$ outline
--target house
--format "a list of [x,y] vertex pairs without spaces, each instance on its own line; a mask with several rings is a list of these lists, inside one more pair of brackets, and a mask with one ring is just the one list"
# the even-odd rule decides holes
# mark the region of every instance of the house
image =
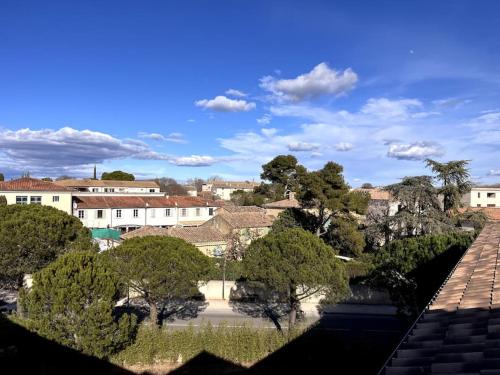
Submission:
[[498,185],[488,186],[483,186],[472,187],[470,193],[470,207],[487,207],[494,208],[496,207],[500,208],[500,186]]
[[87,228],[114,228],[126,231],[144,226],[166,227],[179,225],[184,226],[199,226],[214,216],[217,207],[214,202],[197,197],[177,196],[102,196],[74,195],[73,215],[79,218]]
[[277,201],[264,204],[263,207],[266,211],[266,214],[274,217],[278,217],[280,213],[281,213],[287,209],[292,208],[300,208],[300,202],[295,198],[295,194],[293,192],[289,192],[288,197],[285,199]]
[[194,245],[203,253],[208,256],[220,256],[219,254],[225,251],[228,243],[227,238],[221,232],[214,228],[209,226],[191,227],[179,227],[163,228],[146,226],[126,233],[122,234],[121,238],[125,240],[126,239],[153,235],[158,236],[168,236],[180,238]]
[[230,200],[232,194],[236,191],[241,190],[247,192],[253,192],[256,187],[260,185],[260,184],[256,182],[244,181],[214,181],[202,185],[202,192],[211,192],[215,195],[221,199],[226,200]]
[[9,181],[0,182],[0,195],[6,196],[7,204],[38,204],[50,206],[58,209],[70,214],[72,213],[72,191],[68,188],[55,183],[29,177],[22,178]]
[[358,188],[353,191],[367,192],[370,196],[370,200],[368,204],[368,213],[376,211],[382,213],[382,212],[386,213],[390,216],[392,216],[398,212],[399,206],[399,202],[395,201],[389,192],[385,190],[378,188],[374,188],[368,189]]
[[139,194],[160,193],[160,187],[155,181],[128,181],[106,180],[82,179],[81,180],[75,179],[58,180],[57,183],[58,184],[79,192],[96,193],[132,193]]
[[253,239],[266,235],[269,231],[275,219],[274,217],[267,215],[265,209],[255,206],[225,206],[220,208],[215,216],[201,226],[212,227],[220,231],[226,236],[235,237],[248,243]]

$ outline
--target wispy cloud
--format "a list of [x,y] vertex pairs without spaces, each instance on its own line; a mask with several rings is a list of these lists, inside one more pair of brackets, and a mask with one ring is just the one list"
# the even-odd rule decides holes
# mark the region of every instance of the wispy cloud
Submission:
[[302,142],[295,142],[287,145],[288,150],[291,151],[296,151],[300,152],[307,151],[316,151],[319,149],[319,145],[310,143]]
[[153,133],[139,132],[138,135],[139,138],[156,140],[157,141],[163,141],[177,143],[185,143],[187,142],[182,133],[171,133],[167,135],[163,135],[158,133]]
[[214,99],[204,99],[196,101],[195,105],[203,108],[221,112],[242,112],[249,111],[255,108],[256,104],[252,102],[248,102],[244,100],[231,99],[225,96],[220,95],[215,97]]
[[247,97],[245,96],[249,95],[239,90],[235,89],[230,89],[226,90],[225,94],[230,96],[241,97]]

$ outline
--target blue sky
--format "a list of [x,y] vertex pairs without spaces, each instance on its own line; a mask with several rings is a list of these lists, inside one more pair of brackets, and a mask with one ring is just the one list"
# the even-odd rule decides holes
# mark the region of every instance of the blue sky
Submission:
[[123,168],[141,178],[168,176],[180,179],[217,175],[230,179],[258,179],[262,165],[276,155],[292,153],[310,169],[318,168],[331,159],[345,166],[345,176],[353,187],[365,182],[384,185],[405,176],[427,173],[422,160],[428,157],[440,160],[470,159],[472,176],[480,184],[500,181],[500,4],[496,1],[205,1],[5,1],[0,2],[0,171],[12,178],[26,171],[37,176],[89,176],[95,163],[99,172]]

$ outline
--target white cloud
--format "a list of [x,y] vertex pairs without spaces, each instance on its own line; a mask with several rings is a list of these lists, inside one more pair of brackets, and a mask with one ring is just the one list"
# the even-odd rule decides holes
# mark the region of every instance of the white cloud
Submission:
[[309,98],[318,97],[327,94],[341,95],[353,89],[358,79],[357,74],[349,68],[341,72],[331,69],[326,63],[322,62],[316,66],[309,72],[298,76],[292,79],[277,79],[271,76],[266,76],[260,79],[260,84],[261,88],[272,93],[277,97],[293,101],[300,101]]
[[168,135],[164,135],[157,133],[151,133],[139,132],[138,135],[139,138],[156,140],[157,141],[165,141],[177,143],[186,143],[186,141],[181,133],[171,133]]
[[235,89],[229,89],[227,90],[226,90],[225,94],[230,96],[243,97],[247,96],[247,94],[239,90]]
[[410,116],[410,109],[417,107],[421,107],[422,103],[416,99],[410,99],[392,100],[385,98],[370,98],[367,102],[361,109],[361,113],[383,119],[408,119]]
[[213,99],[204,99],[196,101],[195,104],[196,106],[216,111],[225,112],[238,112],[249,111],[255,108],[256,104],[252,102],[248,102],[245,100],[241,100],[231,99],[225,96],[217,96]]
[[500,169],[493,169],[489,171],[487,175],[490,176],[500,176]]
[[319,145],[310,143],[302,142],[294,142],[287,145],[288,150],[291,151],[301,152],[304,151],[316,151],[319,149]]
[[446,108],[450,108],[455,109],[460,107],[466,104],[471,102],[471,100],[470,99],[456,98],[444,98],[446,99],[434,100],[432,103],[438,106]]
[[335,145],[335,149],[338,151],[342,151],[343,152],[352,150],[354,147],[355,146],[351,143],[347,142],[340,142]]
[[274,135],[278,132],[278,129],[274,128],[265,128],[261,129],[262,134],[263,134],[268,137],[270,137]]
[[194,155],[190,156],[176,157],[169,161],[171,163],[178,166],[201,167],[206,166],[210,166],[216,163],[216,159],[210,156]]
[[263,116],[257,119],[258,124],[267,125],[271,122],[272,118],[273,117],[269,114],[264,114]]
[[417,142],[409,144],[390,144],[387,154],[388,157],[394,158],[402,160],[422,160],[426,158],[440,156],[444,155],[444,150],[439,144],[432,142]]

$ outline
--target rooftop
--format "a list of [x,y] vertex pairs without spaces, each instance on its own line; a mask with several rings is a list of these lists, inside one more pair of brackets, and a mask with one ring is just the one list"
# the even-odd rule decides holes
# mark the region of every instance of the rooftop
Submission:
[[490,220],[496,221],[500,221],[500,207],[468,207],[460,210],[461,212],[470,211],[480,211],[484,213],[488,218]]
[[267,203],[262,206],[265,208],[275,208],[279,209],[294,208],[299,208],[300,204],[298,200],[294,198],[288,198],[286,199],[285,199],[273,202]]
[[265,213],[265,211],[263,208],[256,206],[247,206],[227,205],[223,205],[222,209],[230,213],[248,213],[250,212]]
[[130,181],[108,180],[81,179],[67,179],[57,181],[57,183],[63,186],[75,188],[94,187],[119,187],[142,188],[159,188],[159,185],[154,181]]
[[0,191],[56,191],[60,192],[69,191],[71,190],[56,183],[33,178],[29,177],[24,177],[15,180],[0,182]]
[[147,196],[129,196],[125,197],[121,196],[90,196],[78,195],[74,197],[78,209],[116,208],[144,208],[142,207],[158,208],[181,207],[181,208],[198,207],[216,207],[216,202],[197,197],[185,196],[155,196],[151,197]]
[[226,212],[223,210],[217,215],[222,218],[232,227],[236,229],[251,228],[258,228],[271,227],[275,218],[264,213],[260,212],[240,212],[232,213]]
[[391,199],[391,196],[389,192],[385,190],[377,188],[369,189],[357,188],[359,189],[354,189],[354,191],[366,192],[370,194],[371,201],[372,200],[386,200],[386,201]]
[[214,188],[223,188],[242,189],[252,189],[260,185],[261,184],[257,182],[247,181],[215,181],[211,183]]
[[385,369],[385,374],[421,374],[440,373],[495,374],[500,366],[500,282],[500,223],[486,223],[486,225],[481,233],[465,254],[430,306],[416,324]]
[[122,239],[127,239],[154,235],[155,236],[169,236],[183,239],[187,242],[195,244],[199,243],[220,242],[226,241],[226,239],[222,233],[213,227],[191,227],[169,228],[162,228],[149,226],[145,226],[138,229],[126,233],[122,235]]

